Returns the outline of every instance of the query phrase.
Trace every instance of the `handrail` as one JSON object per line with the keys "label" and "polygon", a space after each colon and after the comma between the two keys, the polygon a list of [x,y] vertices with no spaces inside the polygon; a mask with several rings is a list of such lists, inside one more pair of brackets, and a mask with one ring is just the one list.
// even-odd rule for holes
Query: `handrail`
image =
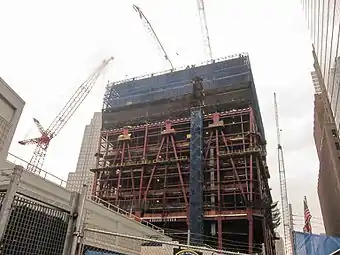
{"label": "handrail", "polygon": [[[42,169],[37,167],[38,173],[32,172],[30,172],[44,179],[52,182],[56,184],[61,187],[66,187],[67,181],[64,180],[60,178],[55,175],[48,172]],[[20,165],[24,167],[24,170],[28,172],[27,170],[27,166],[31,165],[29,162],[11,153],[8,153],[8,155],[15,158],[16,159],[12,161],[7,159],[10,163],[17,165]],[[19,162],[16,162],[16,160],[19,160]]]}
{"label": "handrail", "polygon": [[140,223],[149,227],[157,231],[157,232],[164,233],[164,231],[163,229],[152,224],[151,223],[136,216],[130,212],[128,212],[122,209],[115,205],[111,204],[104,200],[96,196],[92,195],[91,195],[90,199],[95,202],[95,203],[104,205],[106,207],[110,210],[114,212],[116,212],[123,215],[128,218],[135,220]]}
{"label": "handrail", "polygon": [[[110,210],[120,214],[131,219],[133,219],[157,231],[157,232],[164,233],[163,229],[152,224],[120,208],[119,207],[109,203],[102,199],[98,197],[92,195],[91,200],[98,204],[102,204]],[[67,181],[64,180],[40,168],[36,168],[40,171],[37,173],[29,172],[41,177],[42,178],[53,182],[59,186],[66,188]],[[25,171],[27,171],[27,166],[31,164],[30,163],[23,159],[11,153],[8,153],[9,156],[13,157],[17,160],[19,160],[19,163],[10,161],[12,164],[19,165],[23,166]],[[48,177],[51,177],[55,180],[52,180]]]}

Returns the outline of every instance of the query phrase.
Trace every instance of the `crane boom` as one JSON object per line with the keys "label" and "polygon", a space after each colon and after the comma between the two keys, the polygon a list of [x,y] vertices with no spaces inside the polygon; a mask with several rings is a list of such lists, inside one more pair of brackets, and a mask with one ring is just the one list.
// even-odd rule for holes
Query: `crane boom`
{"label": "crane boom", "polygon": [[113,58],[112,57],[103,61],[95,70],[89,78],[84,82],[78,88],[63,108],[55,118],[52,122],[48,128],[49,135],[53,136],[53,137],[57,135],[71,117],[91,91],[102,72]]}
{"label": "crane boom", "polygon": [[213,58],[212,55],[212,51],[211,47],[210,40],[206,18],[205,12],[204,1],[202,0],[197,0],[198,11],[199,13],[200,22],[203,38],[205,50],[207,56],[210,60]]}
{"label": "crane boom", "polygon": [[281,205],[282,209],[283,227],[284,232],[285,254],[288,255],[293,255],[292,244],[292,231],[290,221],[290,214],[288,198],[287,189],[285,169],[283,153],[283,149],[281,143],[280,129],[279,122],[278,106],[277,104],[276,93],[274,93],[274,101],[275,117],[277,137],[277,144],[278,142],[277,148],[279,177],[280,185]]}
{"label": "crane boom", "polygon": [[113,57],[103,60],[103,61],[88,78],[86,81],[81,84],[66,104],[53,120],[46,130],[43,127],[38,120],[34,118],[33,120],[41,134],[41,137],[20,141],[19,140],[19,144],[23,145],[34,144],[36,145],[33,155],[27,167],[28,171],[36,172],[36,170],[40,171],[43,165],[46,154],[47,149],[49,146],[51,139],[58,135],[61,130],[79,107],[84,100],[91,91],[95,84],[97,80],[102,73],[106,67],[113,59]]}
{"label": "crane boom", "polygon": [[143,22],[145,26],[148,30],[153,39],[156,43],[157,46],[164,56],[164,58],[170,65],[172,70],[174,67],[171,60],[169,59],[168,55],[165,50],[156,33],[151,24],[142,11],[138,6],[134,5],[133,4],[133,9],[138,13],[140,18]]}

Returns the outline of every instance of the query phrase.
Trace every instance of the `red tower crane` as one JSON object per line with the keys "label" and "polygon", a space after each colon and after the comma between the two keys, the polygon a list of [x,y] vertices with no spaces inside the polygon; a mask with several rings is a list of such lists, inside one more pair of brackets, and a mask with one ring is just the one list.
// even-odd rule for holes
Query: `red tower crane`
{"label": "red tower crane", "polygon": [[97,80],[109,63],[113,60],[113,56],[109,58],[102,61],[102,62],[88,78],[86,81],[81,84],[59,113],[54,119],[47,129],[44,129],[38,120],[34,118],[33,120],[41,134],[41,136],[39,137],[21,141],[18,143],[22,145],[32,144],[36,145],[33,155],[27,167],[27,170],[33,172],[40,172],[43,165],[47,150],[52,139],[53,138],[58,135],[61,130],[66,124],[68,120],[72,117],[75,112],[87,96],[91,91],[95,84]]}

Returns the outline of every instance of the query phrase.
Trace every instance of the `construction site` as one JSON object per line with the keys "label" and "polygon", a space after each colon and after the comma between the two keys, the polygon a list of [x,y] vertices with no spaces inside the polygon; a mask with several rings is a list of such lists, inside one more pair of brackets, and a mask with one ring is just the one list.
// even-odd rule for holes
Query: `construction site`
{"label": "construction site", "polygon": [[[268,182],[270,175],[267,164],[266,139],[249,57],[247,52],[213,60],[205,17],[203,0],[197,0],[203,35],[208,60],[200,64],[175,68],[150,23],[139,7],[132,5],[152,36],[170,67],[168,71],[108,83],[103,100],[102,120],[95,167],[84,169],[93,173],[93,184],[88,186],[82,179],[80,191],[62,189],[63,180],[57,187],[45,181],[47,172],[42,169],[47,150],[51,142],[61,131],[88,95],[105,69],[114,58],[105,59],[80,86],[46,129],[34,118],[34,122],[40,132],[40,137],[18,141],[22,145],[36,144],[32,159],[24,166],[14,165],[2,170],[10,171],[13,177],[6,181],[0,215],[6,215],[0,223],[0,239],[7,241],[4,251],[9,254],[47,249],[49,254],[93,254],[112,254],[117,251],[121,254],[150,254],[153,248],[146,244],[157,244],[165,251],[155,250],[155,254],[192,254],[203,255],[203,251],[227,254],[275,254],[276,229],[280,223],[280,216],[273,211],[277,203],[272,200],[271,191]],[[15,225],[14,218],[16,211],[9,213],[11,206],[16,205],[19,196],[23,196],[62,212],[63,221],[58,228],[62,229],[59,243],[54,247],[49,247],[49,235],[40,235],[40,230],[34,233],[44,239],[44,248],[27,245],[27,238],[23,238],[22,243],[14,245],[10,241],[10,237],[17,238],[26,234],[19,226],[25,226],[26,216],[20,216],[20,224]],[[283,163],[283,154],[280,142],[277,105],[274,94],[277,131],[281,196],[286,254],[291,254],[291,229],[287,228],[287,214],[288,202]],[[33,192],[29,193],[22,191],[28,185]],[[43,215],[35,218],[37,225]],[[135,231],[139,236],[132,236]]]}
{"label": "construction site", "polygon": [[183,69],[116,82],[107,86],[104,100],[102,132],[97,157],[97,168],[92,170],[96,176],[92,194],[164,229],[166,234],[171,235],[175,230],[178,241],[199,244],[205,244],[218,249],[235,249],[235,244],[239,244],[239,251],[251,254],[261,252],[263,242],[267,254],[274,254],[274,232],[271,209],[272,200],[268,183],[270,176],[266,162],[266,144],[263,126],[248,54],[239,54],[228,58],[211,61],[199,66],[188,66]]}

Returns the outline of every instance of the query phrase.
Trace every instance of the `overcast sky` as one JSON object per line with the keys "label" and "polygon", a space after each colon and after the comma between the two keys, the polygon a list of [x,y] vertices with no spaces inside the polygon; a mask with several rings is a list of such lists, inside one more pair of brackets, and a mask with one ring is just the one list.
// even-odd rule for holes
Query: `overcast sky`
{"label": "overcast sky", "polygon": [[[175,66],[180,66],[205,61],[204,50],[197,10],[196,0],[98,0],[49,1],[1,0],[0,5],[1,12],[0,19],[1,40],[0,45],[0,76],[27,102],[11,148],[11,152],[29,160],[32,154],[33,147],[24,147],[17,144],[18,140],[31,137],[38,134],[32,122],[33,117],[38,119],[46,128],[75,90],[87,77],[103,58],[110,56],[116,57],[110,69],[59,135],[52,141],[45,163],[45,168],[66,180],[68,172],[75,170],[84,127],[90,120],[94,111],[101,110],[105,82],[162,70],[167,68],[157,47],[132,8],[132,4],[139,5],[152,24]],[[270,182],[275,200],[279,200],[279,185],[277,165],[275,122],[273,104],[273,92],[277,92],[282,130],[282,141],[284,148],[289,197],[296,218],[296,229],[301,231],[303,223],[303,196],[307,195],[311,212],[314,217],[312,222],[315,233],[323,232],[317,190],[318,162],[312,134],[313,122],[313,87],[310,75],[312,68],[311,44],[301,6],[297,0],[205,0],[206,12],[214,59],[240,52],[249,52],[268,144],[268,160],[271,176]]]}

